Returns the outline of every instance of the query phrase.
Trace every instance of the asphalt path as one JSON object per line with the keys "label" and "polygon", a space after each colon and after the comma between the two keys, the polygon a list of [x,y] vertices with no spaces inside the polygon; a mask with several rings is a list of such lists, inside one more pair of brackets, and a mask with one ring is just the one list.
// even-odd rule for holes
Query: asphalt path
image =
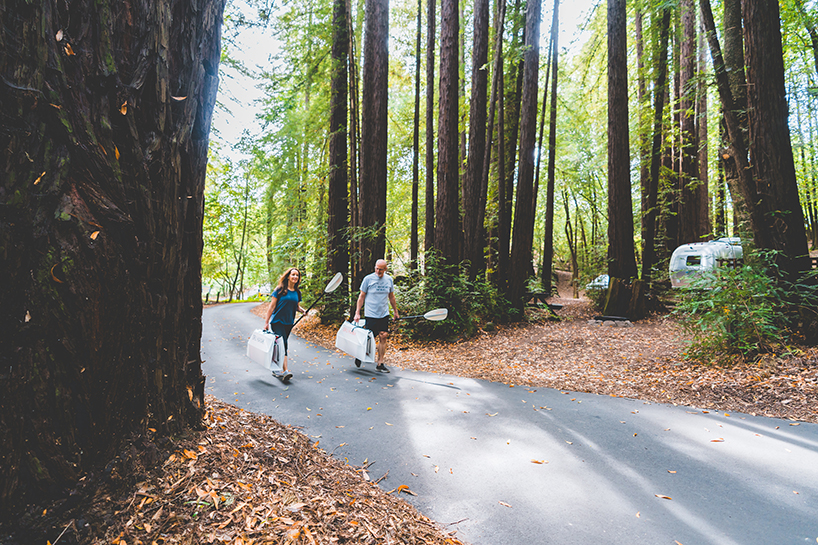
{"label": "asphalt path", "polygon": [[665,544],[773,545],[818,543],[818,425],[544,388],[536,389],[390,367],[391,374],[380,374],[371,363],[356,369],[350,356],[289,337],[292,382],[286,386],[244,355],[251,330],[262,327],[262,320],[250,312],[253,304],[232,304],[204,309],[202,347],[208,393],[244,409],[273,416],[319,441],[319,447],[354,466],[369,464],[369,476],[388,491],[405,484],[416,496],[401,492],[400,496],[449,530],[456,529],[458,538],[476,545],[513,544]]}

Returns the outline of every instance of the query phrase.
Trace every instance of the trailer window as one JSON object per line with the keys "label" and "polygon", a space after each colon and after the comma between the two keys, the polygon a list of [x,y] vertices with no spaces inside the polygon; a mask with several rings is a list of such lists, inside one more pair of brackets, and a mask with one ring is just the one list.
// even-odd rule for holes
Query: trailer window
{"label": "trailer window", "polygon": [[689,266],[700,266],[701,264],[701,257],[703,256],[697,255],[688,255],[686,261],[686,265]]}

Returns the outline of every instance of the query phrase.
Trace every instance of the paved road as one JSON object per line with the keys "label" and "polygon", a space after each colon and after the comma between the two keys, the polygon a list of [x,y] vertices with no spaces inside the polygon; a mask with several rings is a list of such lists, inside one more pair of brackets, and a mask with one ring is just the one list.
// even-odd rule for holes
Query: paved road
{"label": "paved road", "polygon": [[320,441],[319,446],[358,467],[368,459],[373,480],[389,472],[379,486],[389,491],[405,484],[418,496],[400,495],[429,517],[458,532],[458,537],[476,545],[517,544],[664,544],[775,545],[818,542],[818,425],[711,411],[542,388],[532,389],[450,376],[392,369],[391,375],[380,374],[369,364],[357,369],[347,355],[317,347],[293,336],[290,340],[292,383],[287,387],[245,356],[246,339],[262,321],[250,312],[251,304],[208,307],[203,315],[203,366],[209,393],[245,409],[268,414]]}

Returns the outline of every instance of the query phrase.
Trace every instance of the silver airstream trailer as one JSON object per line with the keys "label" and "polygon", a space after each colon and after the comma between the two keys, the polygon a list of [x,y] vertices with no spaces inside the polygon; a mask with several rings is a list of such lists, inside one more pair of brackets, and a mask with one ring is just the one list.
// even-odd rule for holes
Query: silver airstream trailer
{"label": "silver airstream trailer", "polygon": [[688,287],[697,275],[707,271],[711,271],[720,266],[736,266],[743,257],[742,248],[739,237],[726,237],[706,242],[684,244],[675,249],[671,257],[669,267],[669,272],[672,288]]}

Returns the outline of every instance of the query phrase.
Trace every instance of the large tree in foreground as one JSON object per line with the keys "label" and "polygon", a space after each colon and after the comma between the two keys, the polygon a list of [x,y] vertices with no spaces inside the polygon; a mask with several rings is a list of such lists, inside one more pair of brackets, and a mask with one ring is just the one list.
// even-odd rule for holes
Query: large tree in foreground
{"label": "large tree in foreground", "polygon": [[201,421],[204,383],[200,359],[202,218],[205,173],[211,115],[216,98],[223,0],[162,0],[143,2],[24,0],[0,0],[0,224],[0,453],[0,512],[7,516],[34,494],[66,490],[80,475],[112,458],[126,435],[144,433],[150,427],[165,434]]}
{"label": "large tree in foreground", "polygon": [[610,276],[621,279],[631,279],[637,277],[633,236],[633,214],[631,197],[628,112],[627,66],[626,46],[627,42],[626,9],[625,0],[608,0],[608,181],[608,270]]}
{"label": "large tree in foreground", "polygon": [[520,146],[519,167],[514,227],[510,265],[515,274],[509,275],[509,300],[513,306],[522,309],[525,303],[524,298],[529,272],[532,268],[532,253],[534,229],[534,214],[536,199],[533,189],[534,181],[534,151],[536,140],[538,82],[541,5],[539,0],[529,0],[526,5],[525,48],[523,55],[523,79],[520,118]]}

